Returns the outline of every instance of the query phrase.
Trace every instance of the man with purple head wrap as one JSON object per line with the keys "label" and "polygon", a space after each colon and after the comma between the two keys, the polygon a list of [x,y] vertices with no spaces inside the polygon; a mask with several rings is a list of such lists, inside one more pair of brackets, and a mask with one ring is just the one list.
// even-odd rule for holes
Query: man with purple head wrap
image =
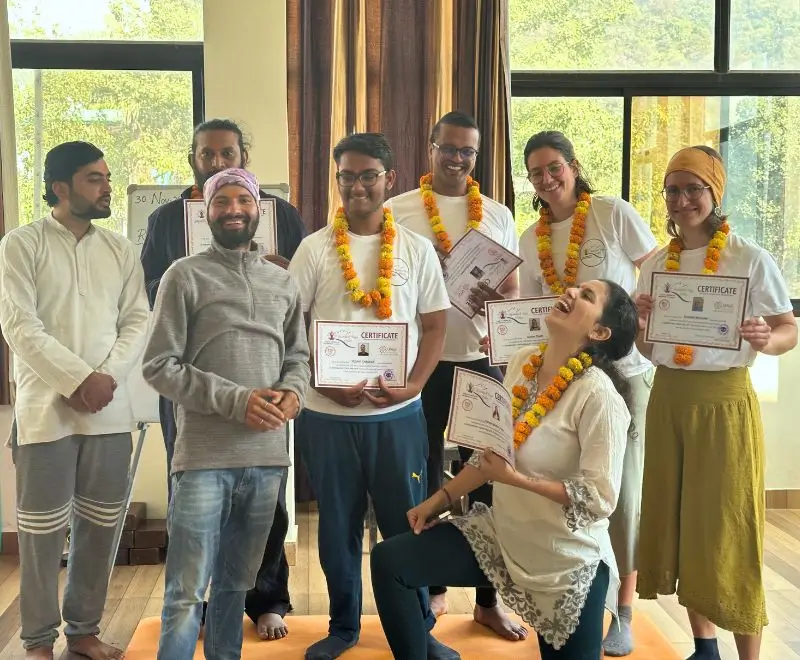
{"label": "man with purple head wrap", "polygon": [[209,178],[203,185],[213,243],[207,250],[176,261],[162,277],[155,303],[152,332],[143,359],[144,378],[164,397],[175,403],[178,430],[171,468],[171,498],[167,521],[171,541],[167,556],[159,660],[189,660],[193,658],[201,624],[204,593],[211,582],[204,641],[206,658],[239,658],[243,639],[241,619],[247,593],[255,583],[289,462],[284,425],[299,413],[310,377],[309,354],[299,290],[287,271],[261,258],[252,241],[259,222],[259,186],[254,176],[242,169],[228,169]]}

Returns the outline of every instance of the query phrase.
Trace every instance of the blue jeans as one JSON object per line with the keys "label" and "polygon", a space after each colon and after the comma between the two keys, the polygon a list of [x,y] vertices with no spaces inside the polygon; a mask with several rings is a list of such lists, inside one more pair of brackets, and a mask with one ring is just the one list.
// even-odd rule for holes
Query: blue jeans
{"label": "blue jeans", "polygon": [[240,660],[243,631],[242,621],[246,592],[253,587],[273,518],[282,480],[286,471],[285,467],[254,467],[246,468],[184,471],[173,475],[167,525],[170,543],[165,572],[165,592],[158,660],[191,660],[194,656],[200,629],[204,595],[210,580],[212,585],[205,625],[204,648],[206,660]]}

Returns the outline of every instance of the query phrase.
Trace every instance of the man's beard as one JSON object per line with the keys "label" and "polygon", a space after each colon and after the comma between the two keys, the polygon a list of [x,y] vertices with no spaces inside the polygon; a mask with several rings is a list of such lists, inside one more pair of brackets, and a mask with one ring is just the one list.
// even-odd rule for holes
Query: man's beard
{"label": "man's beard", "polygon": [[72,216],[87,221],[109,218],[111,215],[111,210],[110,203],[108,207],[102,207],[89,203],[81,197],[80,200],[70,200],[70,212]]}
{"label": "man's beard", "polygon": [[[257,213],[252,217],[248,217],[244,214],[230,215],[225,215],[211,222],[211,228],[212,234],[215,240],[226,249],[237,249],[245,245],[249,245],[253,238],[258,227],[259,217]],[[224,224],[227,220],[241,219],[246,223],[242,229],[235,230],[225,229]]]}

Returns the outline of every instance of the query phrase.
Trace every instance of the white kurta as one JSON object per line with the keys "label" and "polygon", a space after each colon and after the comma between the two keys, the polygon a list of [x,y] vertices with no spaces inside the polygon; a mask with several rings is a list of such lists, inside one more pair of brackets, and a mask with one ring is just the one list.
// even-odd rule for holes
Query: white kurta
{"label": "white kurta", "polygon": [[[97,435],[128,432],[135,426],[126,382],[143,349],[148,325],[148,307],[142,269],[132,243],[121,235],[93,225],[80,241],[51,215],[43,219],[20,227],[8,233],[0,243],[0,326],[14,356],[14,373],[17,390],[15,409],[17,425],[17,442],[21,445],[56,441],[70,435]],[[97,414],[78,413],[64,402],[93,371],[109,374],[119,383],[111,403]]]}
{"label": "white kurta", "polygon": [[[498,483],[494,485],[493,508],[478,503],[468,516],[452,519],[470,544],[483,571],[495,587],[503,601],[528,623],[554,648],[561,648],[576,628],[600,561],[608,565],[611,577],[606,602],[607,607],[615,614],[619,577],[608,531],[608,519],[616,505],[620,486],[630,415],[624,401],[607,375],[593,366],[572,383],[559,401],[516,454],[516,470],[524,474],[564,482],[570,501],[567,507],[532,492]],[[516,354],[509,364],[504,384],[510,391],[513,385],[526,384],[520,368],[533,352],[529,347]],[[478,461],[477,451],[470,462]]]}

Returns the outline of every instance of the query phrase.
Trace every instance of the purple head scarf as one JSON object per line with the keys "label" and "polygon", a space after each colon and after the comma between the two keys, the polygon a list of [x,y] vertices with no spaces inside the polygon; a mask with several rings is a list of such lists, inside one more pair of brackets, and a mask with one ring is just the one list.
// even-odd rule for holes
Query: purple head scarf
{"label": "purple head scarf", "polygon": [[227,185],[236,185],[245,188],[253,197],[257,203],[260,197],[259,186],[258,182],[254,175],[244,169],[232,168],[217,173],[208,179],[203,186],[203,197],[208,207],[213,198],[221,188]]}

